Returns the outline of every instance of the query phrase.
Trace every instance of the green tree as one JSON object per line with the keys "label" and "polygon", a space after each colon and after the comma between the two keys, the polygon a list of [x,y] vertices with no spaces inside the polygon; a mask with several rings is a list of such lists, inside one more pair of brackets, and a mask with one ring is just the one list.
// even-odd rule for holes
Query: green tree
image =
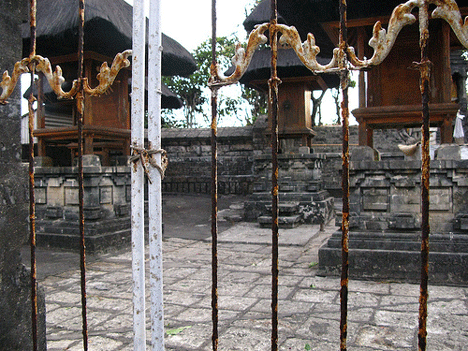
{"label": "green tree", "polygon": [[[207,88],[210,75],[210,68],[212,60],[211,40],[209,39],[199,45],[193,54],[199,69],[187,78],[176,76],[163,78],[163,82],[184,101],[184,107],[183,105],[185,119],[183,126],[189,128],[197,127],[196,120],[196,115],[202,115],[206,122],[210,120],[209,92]],[[231,64],[231,58],[234,56],[237,38],[233,37],[219,37],[217,40],[217,61],[222,69],[227,69]],[[218,114],[220,119],[228,115],[235,114],[240,103],[240,99],[233,98],[219,94],[218,101]],[[165,118],[170,119],[171,111],[164,111]]]}

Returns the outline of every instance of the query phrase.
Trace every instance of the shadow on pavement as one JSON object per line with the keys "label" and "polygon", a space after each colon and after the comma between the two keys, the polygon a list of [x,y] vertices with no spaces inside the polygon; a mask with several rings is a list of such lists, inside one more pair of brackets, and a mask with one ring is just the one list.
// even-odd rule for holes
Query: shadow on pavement
{"label": "shadow on pavement", "polygon": [[[163,194],[163,239],[174,238],[197,240],[205,240],[211,237],[211,196],[208,194]],[[43,247],[36,248],[37,275],[37,279],[42,280],[51,275],[58,274],[80,268],[80,257],[78,253],[74,252]],[[226,195],[218,197],[218,212],[228,208],[235,203],[243,203],[245,197],[234,195]],[[28,243],[23,248],[21,253],[23,263],[30,269],[30,248]],[[221,232],[231,227],[233,223],[223,220],[219,220],[218,225],[218,231]],[[91,263],[99,260],[100,254],[86,254],[86,262]],[[122,249],[105,254],[108,255],[130,250],[130,247]]]}

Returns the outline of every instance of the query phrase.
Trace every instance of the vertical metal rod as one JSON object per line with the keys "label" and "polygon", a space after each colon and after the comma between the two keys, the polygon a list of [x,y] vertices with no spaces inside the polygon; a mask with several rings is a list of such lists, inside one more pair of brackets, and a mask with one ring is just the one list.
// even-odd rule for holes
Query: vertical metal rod
{"label": "vertical metal rod", "polygon": [[[132,261],[133,283],[133,316],[134,338],[134,351],[142,351],[146,349],[145,312],[145,262],[144,239],[144,178],[143,167],[137,167],[136,163],[132,167],[131,182],[131,202]],[[133,7],[133,50],[132,63],[131,128],[131,134],[132,146],[140,148],[144,148],[144,104],[145,82],[145,29],[144,0],[135,0]]]}
{"label": "vertical metal rod", "polygon": [[419,10],[421,61],[419,65],[421,76],[421,81],[420,86],[422,98],[422,154],[421,177],[422,218],[421,255],[421,270],[419,320],[418,347],[420,351],[426,351],[426,342],[427,332],[426,328],[427,316],[428,284],[429,252],[429,236],[430,232],[429,217],[429,193],[430,171],[429,136],[429,95],[430,69],[431,63],[428,58],[428,43],[429,39],[428,18],[428,6],[426,2],[419,8]]}
{"label": "vertical metal rod", "polygon": [[340,31],[339,44],[342,55],[340,64],[341,72],[341,86],[343,98],[341,107],[342,111],[342,133],[343,137],[342,144],[342,185],[343,197],[342,220],[342,267],[341,278],[340,301],[341,307],[340,330],[340,350],[347,350],[347,314],[348,292],[348,278],[349,260],[348,256],[349,240],[349,126],[348,85],[349,73],[346,67],[347,37],[347,5],[346,0],[340,0]]}
{"label": "vertical metal rod", "polygon": [[[149,211],[149,243],[150,265],[151,309],[151,343],[153,351],[164,351],[164,319],[163,296],[163,270],[162,247],[162,216],[161,175],[155,167],[149,167],[151,181],[148,185],[149,189],[148,193]],[[161,149],[161,63],[162,45],[161,40],[162,36],[160,28],[161,18],[160,0],[150,0],[148,44],[148,133],[149,147],[157,150]],[[161,165],[161,154],[158,153],[151,156],[156,158],[157,164]]]}
{"label": "vertical metal rod", "polygon": [[[37,271],[36,260],[36,241],[35,218],[35,188],[34,161],[34,137],[33,133],[34,127],[34,117],[33,104],[35,100],[33,93],[33,88],[35,71],[33,66],[31,69],[31,93],[28,100],[28,107],[29,143],[29,217],[31,264],[31,313],[32,331],[33,351],[38,351],[38,334],[37,317],[38,313],[37,306],[37,279],[36,275]],[[31,59],[35,55],[36,51],[36,0],[30,0],[30,31],[31,35],[30,54]]]}
{"label": "vertical metal rod", "polygon": [[272,122],[271,127],[272,170],[272,269],[272,290],[271,294],[272,298],[271,305],[272,313],[271,317],[272,321],[271,350],[274,351],[278,350],[278,278],[279,274],[278,243],[278,218],[279,214],[278,181],[278,171],[279,173],[278,161],[278,87],[280,80],[277,75],[278,36],[276,27],[277,23],[277,0],[271,0],[271,14],[269,32],[270,36],[271,56],[271,76],[269,80],[269,103],[270,117]]}
{"label": "vertical metal rod", "polygon": [[[30,72],[31,70],[31,92],[28,101],[28,107],[29,143],[29,219],[31,263],[31,270],[30,274],[31,286],[31,318],[33,349],[33,351],[38,351],[38,335],[37,316],[38,312],[37,307],[37,279],[36,275],[37,271],[36,260],[36,241],[35,218],[35,194],[34,155],[34,137],[33,133],[34,127],[34,115],[33,104],[35,100],[32,87],[33,88],[35,71],[34,67],[31,67]],[[30,0],[30,59],[36,54],[36,0]]]}
{"label": "vertical metal rod", "polygon": [[[29,122],[29,187],[30,205],[29,209],[30,231],[31,268],[31,304],[32,328],[33,350],[36,351],[38,346],[37,343],[37,316],[38,312],[37,307],[37,280],[36,275],[37,271],[36,260],[36,244],[35,221],[35,193],[34,188],[35,184],[34,169],[34,138],[33,134],[34,126],[34,115],[33,104],[35,99],[31,88],[31,94],[28,100]],[[31,87],[34,83],[34,72],[31,70]]]}
{"label": "vertical metal rod", "polygon": [[83,83],[84,75],[83,69],[84,51],[84,9],[85,7],[84,0],[79,0],[79,24],[78,59],[78,72],[79,90],[76,97],[78,122],[78,158],[79,162],[78,167],[79,204],[79,218],[80,240],[80,259],[81,281],[82,324],[83,348],[86,351],[88,350],[88,337],[87,314],[86,281],[86,263],[85,246],[84,223],[84,196],[83,173],[83,125],[84,103]]}
{"label": "vertical metal rod", "polygon": [[[211,110],[212,114],[211,133],[211,144],[212,164],[211,175],[212,181],[211,194],[212,210],[211,221],[212,243],[212,347],[213,351],[218,350],[218,254],[217,250],[218,230],[217,222],[218,204],[218,190],[217,167],[217,109],[218,87],[211,87]],[[216,0],[212,0],[212,60],[211,67],[213,71],[217,65],[216,48],[217,44],[216,31]]]}

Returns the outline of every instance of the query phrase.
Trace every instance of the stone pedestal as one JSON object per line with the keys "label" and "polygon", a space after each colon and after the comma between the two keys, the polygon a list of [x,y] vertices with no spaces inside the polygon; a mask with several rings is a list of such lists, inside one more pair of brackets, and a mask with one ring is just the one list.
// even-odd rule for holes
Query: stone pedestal
{"label": "stone pedestal", "polygon": [[[350,252],[350,276],[361,279],[402,279],[406,281],[418,281],[420,274],[421,197],[420,192],[421,177],[420,170],[421,163],[417,161],[361,161],[351,163],[350,172]],[[432,283],[468,284],[468,176],[468,160],[432,160],[431,165],[430,188],[430,279]],[[339,275],[341,267],[341,232],[337,232],[331,238],[319,251],[319,273],[325,275]]]}
{"label": "stone pedestal", "polygon": [[[88,157],[83,160],[84,192],[85,241],[87,251],[92,252],[113,250],[128,245],[131,239],[130,202],[130,193],[131,179],[130,168],[125,166],[113,167],[101,167],[99,161],[92,157]],[[80,242],[79,222],[78,173],[78,167],[44,167],[36,169],[36,188],[37,244],[67,249],[78,250]]]}
{"label": "stone pedestal", "polygon": [[[279,181],[279,226],[283,228],[291,228],[303,223],[323,224],[328,222],[334,217],[334,199],[322,187],[321,174],[322,162],[325,156],[320,154],[300,154],[278,155],[278,161],[279,171],[278,175]],[[254,185],[254,192],[244,204],[244,219],[248,221],[258,221],[261,226],[271,227],[271,156],[264,155],[255,157],[254,168],[254,173],[258,176],[257,181]]]}

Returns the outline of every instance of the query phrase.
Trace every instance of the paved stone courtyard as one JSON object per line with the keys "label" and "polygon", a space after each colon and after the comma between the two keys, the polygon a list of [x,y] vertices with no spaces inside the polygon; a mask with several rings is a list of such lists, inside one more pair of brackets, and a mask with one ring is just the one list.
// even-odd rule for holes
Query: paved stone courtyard
{"label": "paved stone courtyard", "polygon": [[[339,278],[316,277],[317,252],[320,246],[336,228],[330,224],[321,233],[318,226],[308,225],[294,229],[280,231],[279,350],[339,350]],[[219,292],[219,350],[270,350],[271,322],[270,318],[271,264],[268,229],[259,229],[253,224],[239,223],[221,233],[219,247]],[[166,337],[166,350],[211,350],[211,243],[207,240],[169,238],[164,240],[164,289]],[[419,285],[388,282],[350,281],[348,333],[348,350],[417,350],[418,312]],[[114,254],[107,254],[91,259],[88,265],[87,275],[89,350],[132,351],[132,276],[130,251]],[[48,350],[82,350],[79,269],[66,270],[49,276],[40,282],[46,293]],[[468,288],[430,286],[428,330],[428,350],[465,350],[468,343]],[[253,235],[257,243],[248,242]]]}

